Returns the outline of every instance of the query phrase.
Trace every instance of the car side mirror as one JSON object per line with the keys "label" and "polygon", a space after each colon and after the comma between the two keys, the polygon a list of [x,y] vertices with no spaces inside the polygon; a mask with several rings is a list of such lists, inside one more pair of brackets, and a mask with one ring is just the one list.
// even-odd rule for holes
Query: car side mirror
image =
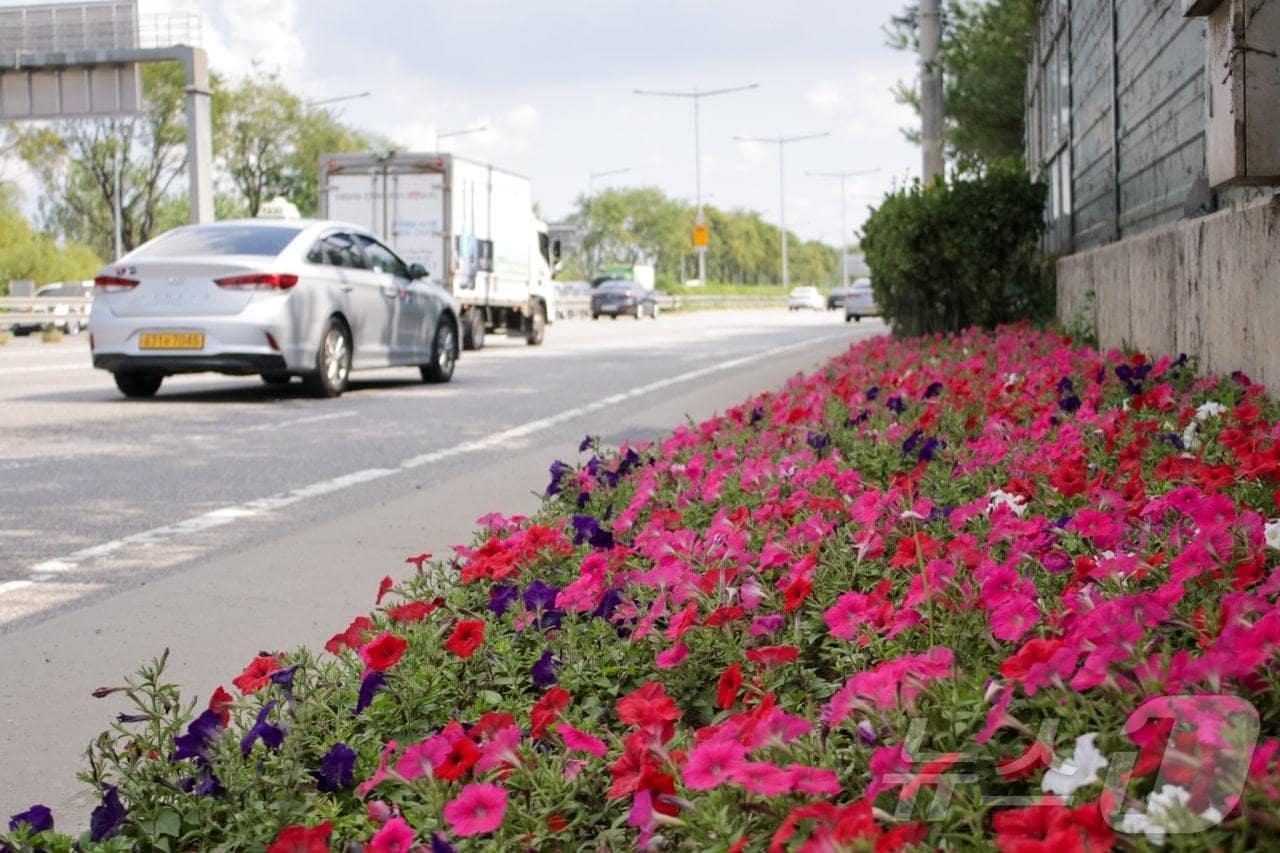
{"label": "car side mirror", "polygon": [[425,267],[420,263],[414,263],[409,266],[408,275],[411,280],[424,279],[429,277],[429,273]]}

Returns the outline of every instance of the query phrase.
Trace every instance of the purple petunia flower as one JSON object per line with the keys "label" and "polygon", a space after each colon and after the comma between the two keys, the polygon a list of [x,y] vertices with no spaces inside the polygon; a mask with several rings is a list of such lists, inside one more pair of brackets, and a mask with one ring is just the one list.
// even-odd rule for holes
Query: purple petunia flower
{"label": "purple petunia flower", "polygon": [[284,739],[284,731],[280,727],[266,722],[266,718],[278,703],[273,701],[263,706],[258,715],[254,724],[242,739],[240,743],[243,755],[248,756],[259,737],[268,748],[278,748]]}
{"label": "purple petunia flower", "polygon": [[573,543],[577,545],[586,542],[594,547],[608,549],[613,547],[614,541],[612,533],[602,528],[598,520],[592,516],[584,515],[573,515],[571,521],[575,533]]}
{"label": "purple petunia flower", "polygon": [[545,493],[548,498],[559,494],[562,490],[561,481],[565,475],[572,471],[572,467],[559,460],[554,460],[549,469],[551,480],[547,488]]}
{"label": "purple petunia flower", "polygon": [[584,436],[578,447],[578,452],[584,452],[592,446],[593,442],[593,438],[589,434]]}
{"label": "purple petunia flower", "polygon": [[806,437],[806,443],[814,450],[820,453],[831,445],[831,437],[823,432],[809,431]]}
{"label": "purple petunia flower", "polygon": [[202,777],[200,783],[194,789],[194,795],[198,797],[220,796],[226,793],[226,789],[219,780],[206,765],[202,770]]}
{"label": "purple petunia flower", "polygon": [[1081,402],[1078,396],[1073,394],[1059,400],[1058,404],[1059,408],[1068,413],[1077,411],[1081,407]]}
{"label": "purple petunia flower", "polygon": [[352,716],[357,716],[371,704],[376,694],[386,688],[386,677],[381,671],[375,671],[363,679],[361,686],[357,704]]}
{"label": "purple petunia flower", "polygon": [[764,418],[765,413],[763,407],[759,406],[755,406],[752,410],[749,423],[755,425]]}
{"label": "purple petunia flower", "polygon": [[278,670],[270,674],[269,678],[270,682],[281,686],[287,694],[291,691],[294,676],[301,664],[294,664],[286,668]]}
{"label": "purple petunia flower", "polygon": [[312,773],[317,782],[317,789],[322,792],[337,793],[354,785],[353,773],[356,760],[356,753],[344,743],[337,743],[328,752],[322,760],[320,769]]}
{"label": "purple petunia flower", "polygon": [[104,793],[101,803],[92,811],[90,819],[90,837],[92,842],[96,843],[113,837],[119,833],[127,816],[127,811],[121,802],[116,787],[109,785],[104,788]]}
{"label": "purple petunia flower", "polygon": [[590,615],[607,620],[610,619],[616,609],[622,602],[622,596],[620,590],[613,588],[606,590],[595,610]]}
{"label": "purple petunia flower", "polygon": [[560,592],[560,588],[546,583],[540,580],[534,580],[527,588],[523,596],[523,601],[527,610],[534,611],[545,609],[553,605]]}
{"label": "purple petunia flower", "polygon": [[531,672],[533,683],[540,688],[547,688],[559,683],[556,671],[559,664],[555,659],[551,651],[547,649],[533,666]]}
{"label": "purple petunia flower", "polygon": [[1057,384],[1057,389],[1061,395],[1072,392],[1074,389],[1073,381],[1068,377],[1063,377]]}
{"label": "purple petunia flower", "polygon": [[17,832],[22,824],[27,824],[31,833],[33,834],[53,829],[54,825],[52,814],[49,808],[40,804],[35,804],[26,811],[12,816],[9,822],[9,830]]}
{"label": "purple petunia flower", "polygon": [[940,394],[944,387],[942,383],[935,381],[928,386],[923,395],[923,399],[929,399],[935,397]]}
{"label": "purple petunia flower", "polygon": [[923,462],[927,462],[932,461],[937,450],[946,445],[942,441],[935,437],[929,437],[923,443],[917,455],[919,460]]}
{"label": "purple petunia flower", "polygon": [[871,386],[865,393],[865,398],[868,402],[873,401],[878,397],[881,389],[877,386]]}
{"label": "purple petunia flower", "polygon": [[441,833],[437,832],[432,834],[431,839],[431,853],[457,853],[456,848],[448,842],[447,838]]}
{"label": "purple petunia flower", "polygon": [[912,432],[902,444],[902,451],[904,455],[908,455],[912,454],[924,435],[922,430],[917,429]]}
{"label": "purple petunia flower", "polygon": [[898,414],[902,414],[905,410],[906,407],[900,396],[895,395],[886,399],[886,407]]}
{"label": "purple petunia flower", "polygon": [[517,587],[513,585],[496,585],[490,589],[490,599],[486,608],[496,616],[501,617],[520,595]]}
{"label": "purple petunia flower", "polygon": [[171,760],[176,761],[187,759],[195,759],[199,762],[208,762],[208,748],[221,732],[221,719],[217,713],[211,710],[207,710],[189,724],[187,732],[174,738],[176,749]]}

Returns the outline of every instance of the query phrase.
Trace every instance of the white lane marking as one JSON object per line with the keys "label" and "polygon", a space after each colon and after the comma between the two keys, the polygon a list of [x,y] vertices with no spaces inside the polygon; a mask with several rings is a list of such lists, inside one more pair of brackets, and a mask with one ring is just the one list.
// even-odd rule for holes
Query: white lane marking
{"label": "white lane marking", "polygon": [[244,428],[238,431],[243,433],[274,430],[294,426],[331,420],[350,417],[356,417],[359,413],[354,411],[350,411],[280,421]]}
{"label": "white lane marking", "polygon": [[156,545],[183,536],[222,526],[375,480],[387,477],[455,456],[487,449],[533,434],[593,412],[674,385],[687,382],[749,363],[838,338],[849,338],[846,333],[813,338],[725,361],[650,383],[547,417],[525,423],[482,439],[465,442],[440,450],[406,459],[396,468],[372,468],[304,486],[285,492],[218,509],[172,524],[154,528],[74,552],[61,558],[36,564],[29,568],[29,579],[0,584],[0,594],[54,578],[87,562],[113,553],[131,545]]}
{"label": "white lane marking", "polygon": [[0,368],[0,375],[6,375],[27,374],[37,372],[68,371],[75,370],[93,370],[93,364],[68,364],[66,365],[38,365],[26,367],[10,367]]}

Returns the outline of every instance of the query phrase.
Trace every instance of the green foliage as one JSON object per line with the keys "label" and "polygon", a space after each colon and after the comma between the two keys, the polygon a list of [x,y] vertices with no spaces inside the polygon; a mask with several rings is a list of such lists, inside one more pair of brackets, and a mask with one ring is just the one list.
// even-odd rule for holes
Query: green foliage
{"label": "green foliage", "polygon": [[30,225],[18,210],[7,193],[0,193],[0,294],[7,294],[10,281],[16,279],[30,279],[38,285],[56,281],[88,279],[93,276],[104,261],[85,245],[74,243],[61,247],[47,236],[34,233]]}
{"label": "green foliage", "polygon": [[[696,210],[682,201],[671,199],[655,187],[604,190],[592,197],[578,197],[576,212],[569,217],[581,234],[581,249],[570,253],[559,276],[564,279],[591,278],[601,269],[616,264],[652,263],[660,282],[667,285],[697,276],[697,259],[689,243]],[[758,213],[747,211],[722,211],[713,207],[703,207],[710,240],[706,264],[708,281],[743,286],[774,284],[781,279],[780,238],[777,226],[766,222]],[[804,241],[788,232],[789,271],[793,283],[818,285],[830,283],[840,267],[838,251],[818,241]]]}
{"label": "green foliage", "polygon": [[[1026,76],[1037,20],[1039,0],[948,0],[944,4],[944,27],[941,55],[944,77],[947,156],[962,170],[979,171],[988,164],[1022,160],[1024,149]],[[900,15],[892,17],[886,29],[890,47],[901,50],[917,50],[918,4],[909,3]],[[919,110],[918,93],[914,83],[899,82],[894,91],[899,101]],[[903,129],[908,139],[919,142],[918,128]]]}
{"label": "green foliage", "polygon": [[922,188],[918,183],[888,196],[864,224],[862,245],[870,270],[876,302],[899,336],[956,330],[974,325],[986,328],[1022,319],[1047,320],[1055,310],[1052,265],[1042,261],[1037,244],[1043,228],[1043,208],[1047,186],[1031,182],[1021,169],[996,168],[979,177],[955,177]]}

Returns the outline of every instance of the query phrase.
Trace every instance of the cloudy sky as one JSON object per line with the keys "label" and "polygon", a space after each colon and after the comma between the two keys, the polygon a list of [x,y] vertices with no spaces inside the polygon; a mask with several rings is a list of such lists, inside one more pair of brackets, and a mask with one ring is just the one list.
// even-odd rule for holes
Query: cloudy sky
{"label": "cloudy sky", "polygon": [[919,149],[904,141],[898,128],[913,122],[912,112],[894,103],[889,87],[914,73],[913,56],[886,48],[882,26],[904,0],[816,0],[794,4],[763,0],[368,0],[138,0],[142,14],[197,13],[212,67],[231,77],[277,68],[290,86],[312,99],[369,91],[371,96],[330,106],[348,123],[382,132],[407,150],[432,150],[436,132],[486,125],[486,132],[442,141],[442,147],[529,175],[546,218],[566,215],[594,172],[627,168],[628,173],[596,179],[596,187],[656,185],[670,195],[693,199],[695,192],[693,110],[690,100],[638,97],[636,88],[671,90],[712,89],[758,82],[759,89],[701,101],[702,197],[719,208],[752,208],[776,223],[779,212],[778,145],[734,142],[733,136],[771,136],[829,132],[830,137],[786,145],[786,221],[799,235],[840,243],[840,182],[807,176],[806,171],[880,170],[848,181],[847,212],[851,231],[861,223],[871,198],[919,173]]}

